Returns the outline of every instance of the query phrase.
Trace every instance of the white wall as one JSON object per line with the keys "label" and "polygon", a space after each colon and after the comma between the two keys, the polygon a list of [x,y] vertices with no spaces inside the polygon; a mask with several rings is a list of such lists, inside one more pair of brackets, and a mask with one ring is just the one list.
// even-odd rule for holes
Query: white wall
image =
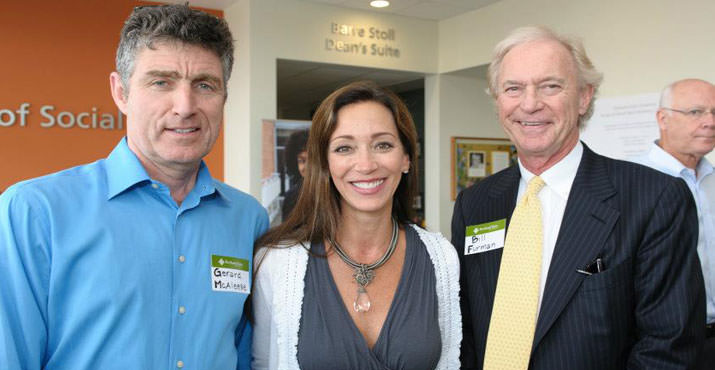
{"label": "white wall", "polygon": [[[252,162],[260,163],[261,158],[260,148],[251,148],[250,142],[260,141],[261,127],[257,124],[251,125],[252,119],[252,93],[251,89],[252,75],[251,69],[254,45],[251,41],[250,5],[248,1],[240,1],[224,11],[224,16],[228,23],[235,41],[234,65],[231,78],[228,83],[228,96],[225,108],[224,143],[224,181],[233,186],[250,193]],[[252,193],[255,198],[260,199],[260,190]]]}
{"label": "white wall", "polygon": [[715,81],[715,53],[711,50],[715,42],[715,30],[711,16],[715,11],[715,1],[709,0],[577,0],[503,0],[487,7],[440,22],[439,54],[439,72],[446,72],[488,63],[493,46],[513,29],[520,26],[542,24],[553,28],[560,32],[580,37],[596,67],[604,73],[605,77],[601,92],[603,96],[627,95],[658,91],[671,81],[690,76],[696,76]]}
{"label": "white wall", "polygon": [[[426,128],[427,141],[426,146],[433,145],[427,150],[426,179],[426,194],[437,195],[430,199],[434,202],[427,205],[426,211],[428,228],[440,231],[449,238],[452,210],[454,203],[451,197],[451,178],[452,174],[451,153],[451,138],[455,136],[464,136],[488,138],[502,138],[506,136],[497,120],[491,98],[484,92],[487,85],[485,78],[471,74],[467,75],[453,73],[439,75],[430,78],[433,92],[439,105],[438,110],[429,115],[427,121],[439,123]],[[429,136],[437,134],[437,138]]]}

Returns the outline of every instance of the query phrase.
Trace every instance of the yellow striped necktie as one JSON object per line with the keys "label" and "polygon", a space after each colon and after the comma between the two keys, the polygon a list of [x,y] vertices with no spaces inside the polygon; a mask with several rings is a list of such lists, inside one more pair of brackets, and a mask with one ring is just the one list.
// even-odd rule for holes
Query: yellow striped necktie
{"label": "yellow striped necktie", "polygon": [[541,177],[536,176],[528,182],[526,193],[515,208],[509,226],[502,255],[487,340],[483,370],[520,370],[528,368],[537,316],[542,258],[542,246],[543,234],[540,202],[538,194],[545,184]]}

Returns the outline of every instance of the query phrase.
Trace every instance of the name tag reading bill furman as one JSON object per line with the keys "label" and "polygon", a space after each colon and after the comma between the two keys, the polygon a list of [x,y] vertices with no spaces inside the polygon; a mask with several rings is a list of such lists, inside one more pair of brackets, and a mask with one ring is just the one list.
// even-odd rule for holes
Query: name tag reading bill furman
{"label": "name tag reading bill furman", "polygon": [[486,252],[504,247],[506,219],[501,219],[496,221],[475,225],[467,226],[465,232],[465,240],[464,255],[469,255]]}
{"label": "name tag reading bill furman", "polygon": [[244,293],[248,294],[250,292],[249,273],[249,261],[247,260],[233,257],[216,255],[211,255],[211,265],[212,291],[219,291],[239,293]]}

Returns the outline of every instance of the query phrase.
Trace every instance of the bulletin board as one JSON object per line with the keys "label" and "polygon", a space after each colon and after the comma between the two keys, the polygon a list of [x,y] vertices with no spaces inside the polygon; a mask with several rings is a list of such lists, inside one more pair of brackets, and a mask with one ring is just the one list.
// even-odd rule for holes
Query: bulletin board
{"label": "bulletin board", "polygon": [[516,160],[516,150],[514,146],[508,139],[496,138],[451,137],[451,167],[452,171],[451,182],[451,192],[452,200],[456,199],[458,193],[488,176],[512,165]]}

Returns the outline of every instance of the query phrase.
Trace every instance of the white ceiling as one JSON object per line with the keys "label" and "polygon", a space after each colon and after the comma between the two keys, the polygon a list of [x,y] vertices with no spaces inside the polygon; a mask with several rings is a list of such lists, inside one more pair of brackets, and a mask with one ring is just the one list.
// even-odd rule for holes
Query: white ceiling
{"label": "white ceiling", "polygon": [[[369,5],[370,0],[302,0],[316,3],[320,3],[349,8],[365,10],[381,13],[393,14],[424,19],[439,20],[450,18],[494,3],[500,0],[390,0],[390,6],[383,8],[374,8]],[[215,9],[224,9],[234,3],[238,2],[238,0],[191,0],[189,5]],[[185,3],[187,0],[163,0],[163,2],[170,3]]]}

